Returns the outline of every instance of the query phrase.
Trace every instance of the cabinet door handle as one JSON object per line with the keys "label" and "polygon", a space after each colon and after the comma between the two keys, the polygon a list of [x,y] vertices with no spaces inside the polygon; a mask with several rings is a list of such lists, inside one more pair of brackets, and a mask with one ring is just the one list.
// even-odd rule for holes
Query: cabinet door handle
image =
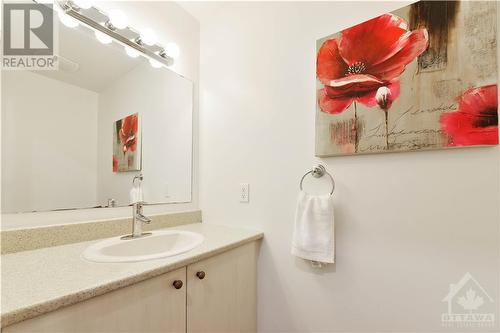
{"label": "cabinet door handle", "polygon": [[173,283],[174,288],[177,289],[181,289],[183,285],[183,282],[180,280],[175,280]]}
{"label": "cabinet door handle", "polygon": [[200,280],[205,278],[205,274],[206,275],[204,271],[198,271],[196,274],[196,275]]}

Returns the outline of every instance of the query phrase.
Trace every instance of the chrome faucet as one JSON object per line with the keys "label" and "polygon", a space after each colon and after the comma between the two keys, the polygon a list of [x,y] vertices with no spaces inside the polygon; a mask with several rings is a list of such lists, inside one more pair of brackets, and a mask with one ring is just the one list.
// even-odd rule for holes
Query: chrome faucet
{"label": "chrome faucet", "polygon": [[[151,223],[151,219],[143,215],[143,207],[144,203],[143,202],[139,202],[134,204],[133,205],[133,217],[132,236],[135,237],[140,237],[145,235],[147,234],[143,234],[142,229],[142,223],[146,223],[147,224]],[[151,233],[146,233],[149,234]]]}
{"label": "chrome faucet", "polygon": [[148,232],[142,232],[142,222],[147,224],[151,223],[151,219],[144,215],[143,214],[143,208],[144,202],[137,202],[132,205],[133,210],[132,219],[132,234],[121,237],[123,239],[130,239],[142,237],[147,236],[152,234]]}

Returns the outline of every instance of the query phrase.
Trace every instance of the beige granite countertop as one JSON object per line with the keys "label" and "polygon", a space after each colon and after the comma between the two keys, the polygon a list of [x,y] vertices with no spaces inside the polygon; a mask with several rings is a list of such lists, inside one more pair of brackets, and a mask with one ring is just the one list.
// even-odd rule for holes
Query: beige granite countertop
{"label": "beige granite countertop", "polygon": [[263,238],[263,234],[257,231],[200,223],[196,223],[170,228],[197,232],[203,234],[205,239],[201,245],[189,252],[172,257],[142,262],[130,263],[93,263],[81,258],[81,254],[86,247],[96,241],[84,242],[15,253],[1,256],[1,326],[4,327],[57,309],[162,274],[238,246],[244,243]]}
{"label": "beige granite countertop", "polygon": [[[63,224],[50,225],[26,228],[27,227],[11,228],[0,231],[1,245],[1,254],[8,254],[17,252],[34,250],[42,248],[89,241],[126,234],[131,232],[132,218],[128,218],[119,218]],[[191,210],[193,211],[166,212],[156,215],[147,215],[152,219],[152,223],[143,225],[143,230],[146,231],[202,222],[202,216],[201,210]],[[2,218],[2,228],[4,227]]]}

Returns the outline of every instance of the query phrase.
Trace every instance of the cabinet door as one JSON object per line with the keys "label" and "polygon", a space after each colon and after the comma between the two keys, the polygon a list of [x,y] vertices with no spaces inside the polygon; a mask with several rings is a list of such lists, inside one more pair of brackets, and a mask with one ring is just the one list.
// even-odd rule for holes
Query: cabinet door
{"label": "cabinet door", "polygon": [[256,268],[258,246],[258,242],[252,242],[240,247],[193,264],[187,267],[187,332],[215,332],[219,333],[230,332],[256,332],[256,297],[257,289]]}
{"label": "cabinet door", "polygon": [[[185,332],[186,326],[186,268],[182,268],[175,271],[84,301],[5,328],[1,332],[6,333],[33,333],[38,332],[49,333],[57,333],[84,332],[88,333],[103,332],[111,333],[126,332]],[[177,290],[173,285],[174,280],[182,280],[183,286]]]}

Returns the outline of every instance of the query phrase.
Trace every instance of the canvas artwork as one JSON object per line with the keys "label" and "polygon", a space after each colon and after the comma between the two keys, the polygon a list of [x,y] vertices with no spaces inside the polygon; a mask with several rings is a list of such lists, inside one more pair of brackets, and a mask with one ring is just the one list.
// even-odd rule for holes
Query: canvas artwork
{"label": "canvas artwork", "polygon": [[326,156],[422,150],[456,147],[498,145],[497,50],[497,3],[493,1],[421,1],[390,13],[382,15],[317,41],[316,156]]}
{"label": "canvas artwork", "polygon": [[139,114],[135,113],[117,121],[114,123],[113,134],[113,172],[117,172],[136,171],[141,170],[141,136]]}

